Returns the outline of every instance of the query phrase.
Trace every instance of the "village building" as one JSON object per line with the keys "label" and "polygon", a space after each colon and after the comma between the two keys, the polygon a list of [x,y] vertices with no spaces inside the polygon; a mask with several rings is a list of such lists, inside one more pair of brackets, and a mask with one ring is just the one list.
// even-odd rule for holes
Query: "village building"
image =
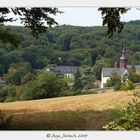
{"label": "village building", "polygon": [[7,86],[6,81],[2,79],[4,78],[2,77],[0,77],[0,86],[3,87]]}
{"label": "village building", "polygon": [[79,68],[80,71],[82,68],[78,66],[52,66],[54,67],[45,68],[45,71],[51,71],[59,74],[60,75],[64,75],[62,76],[66,77],[74,78],[74,76],[76,72]]}
{"label": "village building", "polygon": [[[128,74],[128,69],[132,68],[131,67],[131,65],[128,65],[128,61],[126,55],[126,51],[123,47],[122,51],[121,56],[119,59],[119,64],[117,65],[116,63],[114,68],[108,68],[110,67],[104,68],[102,68],[101,75],[101,82],[100,87],[103,88],[104,88],[104,86],[107,82],[107,81],[114,72],[118,74],[118,76],[121,76],[122,77],[126,74]],[[136,72],[140,72],[140,65],[135,65],[136,71]]]}

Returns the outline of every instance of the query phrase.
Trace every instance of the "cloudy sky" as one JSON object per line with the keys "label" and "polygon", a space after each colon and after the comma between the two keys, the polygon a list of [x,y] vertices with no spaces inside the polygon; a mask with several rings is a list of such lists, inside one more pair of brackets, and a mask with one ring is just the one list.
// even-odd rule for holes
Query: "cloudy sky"
{"label": "cloudy sky", "polygon": [[[66,24],[67,25],[85,26],[95,26],[102,25],[102,19],[101,14],[98,10],[98,8],[86,7],[66,7],[68,8],[64,7],[66,8],[59,8],[59,10],[64,12],[65,13],[59,14],[55,17],[56,20],[59,24],[60,25]],[[140,21],[140,10],[136,9],[137,8],[132,8],[128,13],[123,15],[121,18],[122,21],[126,21],[135,20],[139,19]],[[20,25],[19,21],[18,21],[14,23],[11,24],[16,25]]]}

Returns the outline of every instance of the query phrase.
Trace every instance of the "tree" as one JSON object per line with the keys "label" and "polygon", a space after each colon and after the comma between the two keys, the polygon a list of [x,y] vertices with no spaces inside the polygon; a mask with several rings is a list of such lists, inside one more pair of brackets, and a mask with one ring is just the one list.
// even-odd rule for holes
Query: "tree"
{"label": "tree", "polygon": [[126,13],[129,9],[130,8],[128,8],[101,8],[97,9],[102,12],[101,13],[103,18],[103,26],[107,25],[108,28],[107,33],[107,34],[110,38],[113,34],[113,33],[117,31],[119,33],[121,32],[123,28],[123,24],[120,20],[121,13],[122,14]]}
{"label": "tree", "polygon": [[105,59],[103,58],[100,59],[102,60],[97,60],[93,68],[93,73],[95,76],[97,80],[101,80],[101,71],[103,67],[105,67],[109,66],[109,63],[105,62]]}
{"label": "tree", "polygon": [[36,77],[35,74],[34,74],[30,72],[29,72],[23,76],[22,77],[20,81],[21,84],[24,84],[30,81],[35,80]]}
{"label": "tree", "polygon": [[128,75],[128,79],[135,83],[140,82],[140,73],[137,73],[136,70],[134,63],[132,63],[132,65],[130,69],[128,69],[129,73]]}
{"label": "tree", "polygon": [[110,77],[107,81],[106,86],[109,87],[117,85],[121,85],[121,77],[119,76],[118,75],[116,72],[113,72]]}
{"label": "tree", "polygon": [[[20,19],[21,23],[22,24],[26,27],[30,28],[34,36],[38,36],[42,33],[46,32],[47,26],[44,25],[47,24],[50,28],[53,25],[57,25],[57,22],[49,15],[56,15],[58,13],[63,13],[56,8],[18,8],[14,7],[16,8],[0,8],[0,25],[4,25],[4,23],[8,22],[12,22],[18,20],[16,19]],[[3,31],[1,28],[0,33],[0,40],[4,42],[5,43],[9,42],[13,44],[13,45],[17,45],[19,42],[19,41],[15,35],[11,34],[7,29],[6,27]],[[9,17],[8,15],[9,13],[13,13],[16,17],[17,18]]]}
{"label": "tree", "polygon": [[37,79],[31,81],[26,84],[23,88],[22,94],[21,95],[21,99],[24,100],[37,99],[48,98],[57,97],[61,94],[66,90],[67,90],[68,86],[66,82],[62,79],[56,76],[56,74],[51,72],[46,72],[48,73],[43,73],[38,75]]}
{"label": "tree", "polygon": [[89,66],[93,66],[94,62],[93,63],[94,59],[93,61],[93,56],[91,52],[89,52],[88,56],[88,60]]}
{"label": "tree", "polygon": [[82,78],[80,79],[82,79],[82,83],[85,89],[91,89],[97,86],[95,84],[96,79],[94,75],[93,76],[93,71],[92,67],[88,67],[84,70]]}
{"label": "tree", "polygon": [[128,90],[132,90],[136,87],[135,86],[132,81],[128,80],[124,82],[123,82],[121,86],[121,90],[127,91]]}
{"label": "tree", "polygon": [[74,90],[79,90],[83,88],[83,86],[81,78],[81,74],[79,69],[78,68],[74,76],[74,85],[73,86]]}
{"label": "tree", "polygon": [[[1,26],[0,31],[0,41],[3,43],[10,43],[14,46],[17,47],[20,41],[20,39],[18,35],[11,32],[10,28],[6,27],[1,28],[3,27],[0,25]],[[0,23],[1,25],[1,21]]]}
{"label": "tree", "polygon": [[3,66],[3,71],[6,72],[7,72],[7,71],[12,63],[20,63],[22,54],[22,52],[17,50],[13,50],[15,51],[6,52],[8,53],[5,52],[0,58],[0,62]]}
{"label": "tree", "polygon": [[22,78],[29,72],[31,71],[31,68],[30,63],[26,62],[21,62],[23,63],[16,64],[12,64],[8,70],[8,72],[5,76],[6,81],[11,84],[18,85],[22,84],[21,83]]}
{"label": "tree", "polygon": [[0,88],[0,102],[4,102],[7,96],[7,92],[5,88],[1,87]]}
{"label": "tree", "polygon": [[0,64],[0,74],[1,76],[4,72],[3,66]]}
{"label": "tree", "polygon": [[7,86],[6,88],[7,96],[4,102],[11,102],[16,100],[16,88],[13,86]]}
{"label": "tree", "polygon": [[71,49],[70,46],[71,40],[74,34],[70,33],[66,33],[62,34],[59,38],[58,43],[60,45],[60,49],[63,51],[69,51]]}

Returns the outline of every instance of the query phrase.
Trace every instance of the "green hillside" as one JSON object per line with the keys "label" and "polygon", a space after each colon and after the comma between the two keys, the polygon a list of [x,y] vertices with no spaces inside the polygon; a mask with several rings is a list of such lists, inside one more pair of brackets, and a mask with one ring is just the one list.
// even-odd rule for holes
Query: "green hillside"
{"label": "green hillside", "polygon": [[[122,45],[127,49],[129,61],[128,62],[130,65],[133,61],[135,64],[139,64],[140,58],[140,21],[130,21],[132,22],[125,23],[123,32],[120,35],[116,34],[111,38],[106,37],[106,27],[85,27],[69,26],[65,25],[56,27],[50,29],[44,34],[43,34],[41,38],[37,39],[32,36],[29,30],[22,27],[14,27],[10,26],[11,32],[12,32],[18,35],[20,42],[18,49],[8,44],[0,43],[0,63],[2,68],[1,73],[7,70],[11,63],[17,63],[22,61],[26,61],[30,62],[31,66],[34,68],[42,68],[49,65],[72,65],[76,66],[85,65],[93,65],[99,63],[103,63],[104,66],[113,66],[118,57],[119,57]],[[58,57],[62,57],[62,62],[59,61]]]}

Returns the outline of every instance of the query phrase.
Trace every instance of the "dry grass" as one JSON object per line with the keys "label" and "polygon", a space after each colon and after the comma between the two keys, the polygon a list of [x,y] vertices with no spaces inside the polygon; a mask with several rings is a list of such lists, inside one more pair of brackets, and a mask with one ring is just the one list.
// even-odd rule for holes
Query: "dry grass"
{"label": "dry grass", "polygon": [[44,130],[42,129],[53,130],[97,130],[102,129],[102,126],[106,124],[109,121],[117,117],[118,117],[119,113],[118,113],[120,109],[125,108],[128,102],[132,101],[133,96],[132,92],[128,91],[130,92],[114,92],[110,93],[94,94],[77,96],[65,97],[49,99],[38,100],[28,101],[20,101],[9,103],[0,103],[0,108],[3,112],[7,114],[11,114],[14,116],[13,129],[39,129]]}

